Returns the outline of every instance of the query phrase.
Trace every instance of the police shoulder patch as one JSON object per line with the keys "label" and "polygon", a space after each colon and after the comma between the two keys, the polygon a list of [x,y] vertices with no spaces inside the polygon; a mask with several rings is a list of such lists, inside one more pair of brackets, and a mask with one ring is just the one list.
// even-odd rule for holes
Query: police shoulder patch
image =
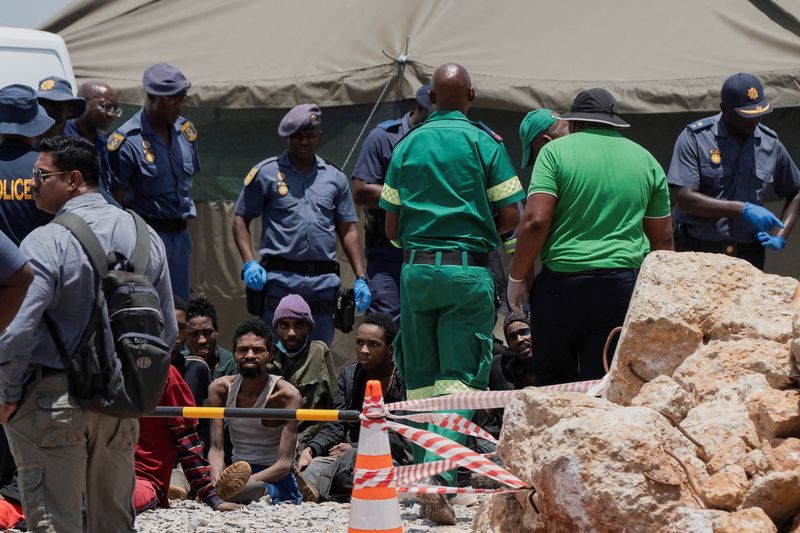
{"label": "police shoulder patch", "polygon": [[694,133],[710,127],[714,124],[714,117],[710,117],[705,119],[694,122],[687,125],[688,130]]}
{"label": "police shoulder patch", "polygon": [[778,133],[773,130],[769,128],[761,123],[758,123],[758,128],[765,134],[777,139],[778,137]]}
{"label": "police shoulder patch", "polygon": [[476,126],[490,135],[496,142],[501,143],[503,142],[503,138],[495,132],[484,123],[479,121],[480,122],[473,122]]}
{"label": "police shoulder patch", "polygon": [[119,148],[126,138],[125,136],[118,132],[114,132],[108,139],[107,144],[107,149],[110,151],[114,151]]}
{"label": "police shoulder patch", "polygon": [[188,141],[193,142],[195,141],[198,135],[197,131],[193,125],[191,121],[187,120],[180,126],[180,131]]}
{"label": "police shoulder patch", "polygon": [[260,169],[260,168],[257,164],[256,166],[252,167],[244,179],[244,186],[248,186],[253,180],[258,173]]}

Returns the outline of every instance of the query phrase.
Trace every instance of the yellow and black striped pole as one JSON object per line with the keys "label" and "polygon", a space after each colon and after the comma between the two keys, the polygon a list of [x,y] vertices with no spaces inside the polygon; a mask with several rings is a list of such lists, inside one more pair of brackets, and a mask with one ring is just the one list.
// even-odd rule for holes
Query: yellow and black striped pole
{"label": "yellow and black striped pole", "polygon": [[350,422],[359,422],[360,412],[355,410],[309,409],[250,408],[206,407],[182,407],[158,406],[150,413],[143,416],[148,417],[167,417],[206,418],[251,418],[275,420],[291,420],[325,422],[331,421]]}

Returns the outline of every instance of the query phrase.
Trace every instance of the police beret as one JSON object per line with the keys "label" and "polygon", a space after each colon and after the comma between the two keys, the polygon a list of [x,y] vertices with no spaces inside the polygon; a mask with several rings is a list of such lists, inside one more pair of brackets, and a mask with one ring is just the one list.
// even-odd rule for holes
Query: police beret
{"label": "police beret", "polygon": [[40,81],[38,85],[37,95],[38,99],[55,102],[68,102],[74,105],[73,113],[70,118],[78,117],[84,113],[86,106],[86,99],[75,96],[72,91],[72,86],[70,82],[60,77],[51,76]]}
{"label": "police beret", "polygon": [[321,111],[318,105],[314,104],[301,104],[293,108],[284,116],[279,125],[278,130],[278,135],[282,137],[288,137],[301,130],[315,127],[321,125]]}
{"label": "police beret", "polygon": [[147,93],[156,96],[172,96],[187,91],[191,85],[190,81],[186,78],[180,70],[173,66],[166,63],[158,63],[145,70],[143,76],[143,87]]}

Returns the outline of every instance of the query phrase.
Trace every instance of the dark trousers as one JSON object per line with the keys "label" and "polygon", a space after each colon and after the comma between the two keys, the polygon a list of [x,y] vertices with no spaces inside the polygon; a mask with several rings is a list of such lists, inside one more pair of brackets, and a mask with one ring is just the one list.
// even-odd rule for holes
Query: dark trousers
{"label": "dark trousers", "polygon": [[716,253],[730,256],[745,260],[749,262],[757,268],[763,271],[765,263],[765,248],[759,243],[754,241],[749,243],[719,242],[704,241],[693,237],[689,235],[685,227],[681,224],[677,224],[674,232],[675,246],[676,251],[683,252],[689,251],[694,252]]}
{"label": "dark trousers", "polygon": [[[570,273],[559,273],[544,267],[535,279],[530,301],[532,318],[532,344],[534,371],[538,385],[544,385],[598,379],[604,375],[602,356],[604,345],[611,330],[623,324],[638,273],[638,269],[601,269]],[[609,350],[609,364],[616,345],[612,344]]]}

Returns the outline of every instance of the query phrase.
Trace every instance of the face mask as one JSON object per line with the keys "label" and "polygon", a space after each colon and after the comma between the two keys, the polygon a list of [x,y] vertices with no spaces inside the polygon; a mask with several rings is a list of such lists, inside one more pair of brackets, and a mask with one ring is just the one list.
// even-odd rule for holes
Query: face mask
{"label": "face mask", "polygon": [[307,337],[305,343],[297,350],[293,352],[288,351],[285,347],[280,340],[277,341],[276,346],[279,350],[287,356],[287,357],[292,358],[303,352],[309,343],[309,337]]}

